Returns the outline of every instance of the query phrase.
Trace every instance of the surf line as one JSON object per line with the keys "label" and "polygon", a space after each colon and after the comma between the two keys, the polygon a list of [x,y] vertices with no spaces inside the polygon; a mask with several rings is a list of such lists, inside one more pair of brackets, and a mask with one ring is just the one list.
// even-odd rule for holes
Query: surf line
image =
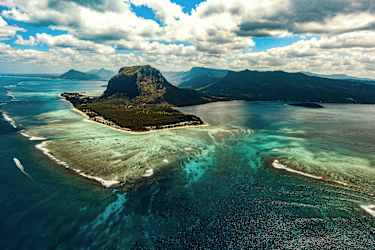
{"label": "surf line", "polygon": [[360,205],[360,206],[362,209],[373,217],[375,217],[375,204],[371,205]]}
{"label": "surf line", "polygon": [[4,111],[2,114],[4,120],[8,122],[12,127],[16,129],[17,127],[15,120],[6,113]]}
{"label": "surf line", "polygon": [[106,180],[99,177],[94,176],[83,173],[81,170],[73,168],[67,163],[55,157],[51,151],[46,147],[49,141],[44,141],[34,147],[42,151],[45,155],[58,164],[77,173],[77,174],[87,178],[88,179],[94,180],[98,182],[103,186],[107,188],[109,188],[120,185],[120,181],[114,180]]}
{"label": "surf line", "polygon": [[318,176],[314,175],[290,168],[288,166],[281,163],[280,162],[280,161],[276,159],[272,163],[272,167],[276,169],[282,170],[299,175],[314,179],[327,182],[328,183],[334,184],[338,184],[344,186],[349,186],[349,184],[341,181],[333,180],[329,180],[322,176]]}
{"label": "surf line", "polygon": [[20,134],[23,136],[27,138],[31,141],[40,141],[47,140],[46,138],[42,137],[35,136],[29,135],[29,134],[24,131],[26,130],[22,130],[21,129]]}
{"label": "surf line", "polygon": [[23,174],[30,179],[33,180],[32,178],[26,171],[20,160],[14,157],[13,160],[16,166],[21,172]]}

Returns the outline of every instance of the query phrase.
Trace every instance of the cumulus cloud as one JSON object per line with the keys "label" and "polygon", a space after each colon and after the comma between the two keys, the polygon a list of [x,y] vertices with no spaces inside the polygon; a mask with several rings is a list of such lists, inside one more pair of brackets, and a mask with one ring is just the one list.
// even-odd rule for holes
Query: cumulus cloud
{"label": "cumulus cloud", "polygon": [[69,34],[66,34],[54,36],[44,33],[39,33],[34,36],[31,36],[27,39],[25,39],[21,36],[17,36],[16,43],[20,45],[26,45],[33,46],[39,44],[43,44],[48,45],[49,48],[54,47],[68,48],[72,48],[76,49],[80,51],[93,52],[103,54],[110,54],[115,52],[114,48],[110,46],[99,44],[89,41],[81,40]]}
{"label": "cumulus cloud", "polygon": [[375,31],[360,31],[356,32],[352,32],[339,35],[335,36],[325,36],[320,39],[318,43],[319,44],[319,48],[324,49],[339,49],[362,48],[375,48]]}
{"label": "cumulus cloud", "polygon": [[136,6],[145,6],[151,8],[155,13],[158,18],[164,23],[172,23],[186,17],[186,15],[183,11],[181,6],[168,0],[130,0],[131,3]]}
{"label": "cumulus cloud", "polygon": [[[50,60],[65,65],[90,64],[119,66],[135,63],[149,63],[164,69],[185,69],[191,66],[210,66],[237,69],[251,68],[266,69],[280,69],[294,71],[336,72],[341,73],[348,72],[359,75],[374,74],[368,70],[374,68],[375,34],[375,5],[371,1],[355,0],[266,0],[262,1],[248,0],[207,0],[200,3],[188,13],[183,11],[183,7],[170,0],[3,0],[0,4],[5,7],[1,14],[4,18],[29,23],[33,25],[57,29],[67,34],[53,35],[45,33],[36,34],[26,38],[18,34],[16,41],[17,45],[27,45],[29,50],[24,50],[29,59],[34,56],[36,60]],[[276,41],[280,38],[290,36],[301,37],[300,41],[285,47],[274,48],[260,52],[255,52],[257,37],[273,37]],[[14,37],[20,28],[8,25],[4,19],[0,17],[0,39],[6,37]],[[158,20],[147,19],[134,12],[134,6],[144,6],[151,9]],[[22,50],[7,46],[3,48],[22,58]],[[37,51],[40,44],[47,45],[48,51]],[[34,46],[34,50],[29,49]]]}
{"label": "cumulus cloud", "polygon": [[16,26],[7,25],[9,24],[0,16],[0,40],[2,40],[10,38],[15,36],[17,32],[22,31],[24,31],[25,30]]}
{"label": "cumulus cloud", "polygon": [[20,21],[25,21],[40,26],[47,26],[68,31],[78,37],[94,39],[110,40],[114,40],[131,36],[148,36],[157,33],[159,26],[155,21],[138,17],[131,10],[127,2],[115,0],[103,0],[87,1],[81,0],[67,1],[45,0],[4,0],[6,1],[13,2],[15,7],[3,11],[2,15],[9,18]]}

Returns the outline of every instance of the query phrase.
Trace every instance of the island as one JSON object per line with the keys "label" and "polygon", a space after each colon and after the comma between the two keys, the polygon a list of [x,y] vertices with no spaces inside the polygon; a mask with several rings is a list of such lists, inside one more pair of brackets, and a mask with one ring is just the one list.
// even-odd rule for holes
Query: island
{"label": "island", "polygon": [[204,95],[194,90],[180,89],[170,84],[162,75],[158,70],[148,65],[140,66],[124,67],[120,69],[118,74],[109,81],[107,88],[101,96],[97,97],[92,97],[77,93],[62,93],[61,95],[74,106],[74,108],[85,114],[90,120],[118,129],[135,132],[141,132],[159,129],[203,125],[204,123],[199,117],[189,114],[184,114],[174,107],[207,103],[215,100],[215,98]]}
{"label": "island", "polygon": [[321,109],[325,107],[320,104],[311,102],[301,102],[297,103],[289,103],[290,106],[302,107],[306,108],[319,109]]}

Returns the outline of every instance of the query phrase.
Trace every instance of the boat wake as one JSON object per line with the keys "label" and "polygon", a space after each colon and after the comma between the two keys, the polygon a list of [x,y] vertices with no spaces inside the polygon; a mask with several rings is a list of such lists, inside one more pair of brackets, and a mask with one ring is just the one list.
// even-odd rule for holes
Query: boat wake
{"label": "boat wake", "polygon": [[310,174],[300,171],[292,169],[283,164],[278,161],[280,160],[275,160],[272,162],[272,166],[276,169],[284,170],[285,171],[300,175],[311,178],[319,180],[323,180],[324,178],[322,176],[318,176]]}
{"label": "boat wake", "polygon": [[13,160],[16,166],[21,172],[23,174],[30,179],[33,180],[31,176],[28,174],[24,168],[24,167],[19,159],[15,158],[13,158]]}

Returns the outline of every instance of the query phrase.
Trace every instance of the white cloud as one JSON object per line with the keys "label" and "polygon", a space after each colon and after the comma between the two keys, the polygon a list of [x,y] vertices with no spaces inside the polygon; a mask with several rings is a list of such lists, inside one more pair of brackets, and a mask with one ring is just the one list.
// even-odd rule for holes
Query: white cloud
{"label": "white cloud", "polygon": [[181,6],[168,0],[130,0],[131,3],[137,6],[146,6],[150,8],[154,11],[156,15],[163,23],[167,23],[167,24],[175,22],[187,16],[183,11]]}
{"label": "white cloud", "polygon": [[320,39],[319,43],[319,47],[322,49],[333,49],[368,48],[375,48],[375,31],[359,31],[357,32],[353,32],[342,34],[335,36],[324,36]]}
{"label": "white cloud", "polygon": [[115,52],[114,48],[110,46],[100,44],[89,41],[81,40],[69,34],[66,34],[54,36],[44,33],[39,33],[34,36],[32,36],[25,40],[22,36],[17,36],[16,43],[20,45],[26,45],[33,46],[39,44],[43,44],[48,45],[49,48],[59,47],[66,48],[73,48],[80,51],[93,52],[104,54],[111,54]]}
{"label": "white cloud", "polygon": [[9,24],[0,16],[0,40],[1,40],[13,37],[15,36],[17,32],[22,31],[24,31],[25,30],[16,26],[7,25]]}
{"label": "white cloud", "polygon": [[[356,0],[235,0],[226,1],[218,0],[205,0],[189,13],[184,13],[181,6],[169,0],[73,0],[69,1],[43,0],[3,0],[0,4],[8,7],[1,13],[4,17],[41,26],[64,30],[67,34],[54,36],[47,34],[37,34],[26,39],[18,34],[16,42],[20,45],[35,46],[39,44],[48,45],[49,51],[27,50],[15,49],[11,47],[3,48],[22,58],[24,52],[26,57],[41,61],[48,60],[65,65],[90,65],[119,67],[123,64],[142,63],[149,63],[164,69],[185,69],[191,66],[209,66],[238,69],[250,68],[267,69],[279,69],[295,71],[307,71],[345,73],[367,76],[375,74],[372,70],[375,66],[375,6],[368,1]],[[261,52],[254,52],[255,43],[254,38],[258,36],[286,37],[292,35],[311,37],[312,33],[316,38],[302,40],[286,47],[276,48]],[[131,5],[150,7],[161,23],[135,15]],[[0,37],[14,37],[18,30],[0,19]],[[13,56],[7,55],[13,60]]]}
{"label": "white cloud", "polygon": [[53,27],[68,31],[79,37],[107,40],[116,39],[132,36],[149,36],[156,33],[160,26],[154,21],[138,17],[132,12],[127,2],[112,0],[98,1],[92,4],[100,8],[93,8],[89,5],[81,5],[84,1],[66,1],[32,0],[5,0],[14,3],[14,7],[9,10],[4,10],[1,15],[20,21],[27,21],[36,25]]}

